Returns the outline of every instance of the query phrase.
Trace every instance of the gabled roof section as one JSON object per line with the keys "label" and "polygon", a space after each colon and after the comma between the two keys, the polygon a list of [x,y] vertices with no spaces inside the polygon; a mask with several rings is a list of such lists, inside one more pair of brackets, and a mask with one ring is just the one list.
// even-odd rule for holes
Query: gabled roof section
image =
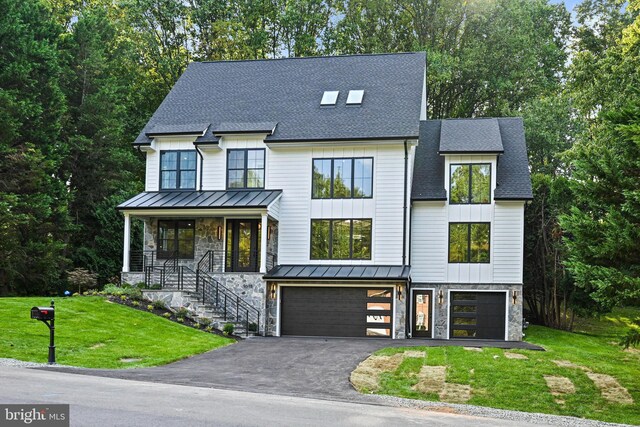
{"label": "gabled roof section", "polygon": [[240,208],[266,208],[281,195],[282,190],[230,190],[226,191],[166,191],[162,192],[156,191],[143,192],[120,204],[116,209],[123,210],[154,209],[217,209]]}
{"label": "gabled roof section", "polygon": [[442,121],[439,149],[440,154],[471,153],[502,153],[504,150],[498,120],[494,118],[486,119],[451,119]]}
{"label": "gabled roof section", "polygon": [[292,280],[296,281],[313,280],[355,280],[360,281],[364,280],[371,281],[404,281],[408,280],[410,271],[410,266],[370,265],[279,265],[264,275],[264,279],[273,280]]}
{"label": "gabled roof section", "polygon": [[272,134],[277,126],[277,122],[222,122],[212,130],[212,133],[216,135],[232,134],[261,133]]}
{"label": "gabled roof section", "polygon": [[[417,138],[418,133],[426,59],[424,52],[413,53],[297,58],[266,60],[203,62],[190,64],[137,138],[134,144],[148,144],[152,141],[147,134],[156,127],[171,124],[202,122],[211,124],[205,135],[197,139],[195,143],[215,143],[219,140],[213,131],[231,123],[277,123],[275,131],[265,139],[269,142]],[[366,91],[366,99],[361,108],[349,108],[346,104],[347,94],[355,88]],[[335,107],[331,108],[321,107],[320,100],[325,91],[340,91]]]}
{"label": "gabled roof section", "polygon": [[[532,191],[523,122],[521,118],[494,118],[497,124],[504,152],[498,156],[497,179],[497,185],[494,195],[494,200],[532,200]],[[448,122],[457,122],[462,120],[429,120],[420,122],[420,137],[419,144],[416,150],[414,172],[412,188],[412,201],[424,201],[447,200],[447,196],[444,187],[445,170],[444,165],[444,156],[438,151],[441,144],[442,127]],[[465,119],[465,126],[469,132],[473,131],[473,122],[479,122],[479,128],[483,128],[487,119]]]}

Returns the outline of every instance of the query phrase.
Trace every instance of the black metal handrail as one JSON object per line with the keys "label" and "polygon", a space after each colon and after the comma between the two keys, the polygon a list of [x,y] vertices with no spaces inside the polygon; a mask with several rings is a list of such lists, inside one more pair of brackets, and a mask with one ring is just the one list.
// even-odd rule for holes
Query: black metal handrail
{"label": "black metal handrail", "polygon": [[231,320],[237,323],[244,323],[245,329],[245,335],[249,335],[250,324],[255,323],[257,332],[260,330],[260,311],[244,300],[239,296],[221,284],[221,283],[204,271],[199,270],[196,272],[197,281],[196,288],[198,291],[198,298],[205,304],[210,304],[222,312],[224,321]]}
{"label": "black metal handrail", "polygon": [[[260,255],[257,250],[249,251],[241,251],[237,250],[231,251],[218,251],[210,250],[205,253],[197,264],[196,271],[200,270],[207,272],[259,272],[260,262]],[[240,268],[236,269],[233,261],[242,257],[251,260],[256,264],[249,269],[245,270]],[[266,263],[267,272],[277,266],[277,254],[269,252],[267,252]]]}

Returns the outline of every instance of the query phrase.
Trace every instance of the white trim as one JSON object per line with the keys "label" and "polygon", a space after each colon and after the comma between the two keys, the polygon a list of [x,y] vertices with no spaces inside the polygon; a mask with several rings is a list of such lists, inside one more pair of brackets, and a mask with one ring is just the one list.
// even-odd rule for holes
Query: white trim
{"label": "white trim", "polygon": [[510,289],[502,290],[497,290],[489,289],[485,290],[475,289],[452,289],[447,289],[447,298],[448,302],[447,307],[447,318],[446,322],[447,328],[447,339],[450,339],[450,317],[451,299],[450,292],[494,292],[492,293],[500,292],[505,293],[505,333],[504,340],[508,342],[508,332],[509,334],[508,325],[509,314],[508,310],[509,296]]}
{"label": "white trim", "polygon": [[[436,295],[435,288],[414,288],[412,287],[410,291],[409,311],[408,315],[410,319],[409,326],[409,332],[411,335],[411,339],[433,339],[435,330],[434,326],[435,324],[435,302]],[[413,326],[413,300],[414,302],[413,293],[415,291],[431,291],[431,299],[430,303],[431,317],[430,327],[431,337],[414,337],[412,328]]]}
{"label": "white trim", "polygon": [[129,213],[125,212],[124,215],[124,225],[123,258],[123,266],[122,271],[125,273],[129,272],[130,267],[129,263],[130,251],[130,225],[131,219]]}
{"label": "white trim", "polygon": [[[395,339],[395,326],[396,320],[395,318],[397,299],[396,291],[397,292],[396,286],[398,282],[394,282],[393,284],[385,284],[387,285],[379,284],[361,284],[337,286],[334,284],[312,284],[308,287],[326,287],[363,288],[387,288],[392,287],[393,291],[392,320],[391,339]],[[299,284],[301,283],[283,283],[277,282],[277,287],[276,291],[277,295],[276,299],[277,303],[276,318],[276,332],[275,336],[281,336],[281,296],[280,289],[283,287],[306,287]],[[267,295],[268,293],[269,280],[267,280]]]}
{"label": "white trim", "polygon": [[265,275],[266,271],[267,246],[268,222],[268,217],[266,212],[261,215],[260,240],[260,259],[259,272]]}
{"label": "white trim", "polygon": [[187,208],[169,209],[121,209],[122,212],[134,216],[149,217],[166,216],[181,217],[190,216],[213,217],[220,217],[224,216],[233,217],[252,218],[250,217],[259,218],[261,214],[267,212],[266,208],[262,207],[260,208],[254,208],[218,209],[191,209]]}
{"label": "white trim", "polygon": [[318,145],[324,146],[361,146],[366,145],[370,146],[385,145],[403,145],[406,140],[409,145],[418,145],[418,139],[406,138],[408,139],[400,138],[401,139],[377,140],[358,140],[358,139],[342,141],[326,141],[322,140],[300,141],[275,141],[265,140],[265,145],[271,149],[276,149],[280,147],[284,148],[299,147],[318,147]]}

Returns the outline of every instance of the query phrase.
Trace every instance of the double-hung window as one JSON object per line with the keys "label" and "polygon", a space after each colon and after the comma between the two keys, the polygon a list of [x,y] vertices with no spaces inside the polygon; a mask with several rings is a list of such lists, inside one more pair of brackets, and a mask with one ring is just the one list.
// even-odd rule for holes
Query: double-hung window
{"label": "double-hung window", "polygon": [[227,189],[264,188],[265,170],[265,149],[228,149],[227,166]]}
{"label": "double-hung window", "polygon": [[450,185],[449,200],[451,204],[487,204],[491,202],[491,164],[477,163],[479,164],[450,164]]}
{"label": "double-hung window", "polygon": [[371,249],[372,219],[311,219],[311,259],[371,259]]}
{"label": "double-hung window", "polygon": [[368,198],[372,197],[373,172],[373,158],[322,158],[324,159],[313,159],[312,198],[317,199],[344,198]]}
{"label": "double-hung window", "polygon": [[181,150],[179,151],[162,151],[160,155],[160,190],[195,190],[196,186],[196,154],[195,150]]}
{"label": "double-hung window", "polygon": [[490,263],[490,223],[450,223],[449,228],[449,263]]}

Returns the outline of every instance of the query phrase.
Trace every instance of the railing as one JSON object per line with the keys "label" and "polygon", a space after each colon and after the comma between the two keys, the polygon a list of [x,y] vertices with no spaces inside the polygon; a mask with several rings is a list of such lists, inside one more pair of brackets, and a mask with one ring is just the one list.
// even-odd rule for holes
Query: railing
{"label": "railing", "polygon": [[144,272],[147,267],[152,266],[157,267],[164,264],[171,263],[177,263],[177,251],[146,250],[134,250],[130,252],[129,261],[129,272]]}
{"label": "railing", "polygon": [[255,330],[260,331],[260,311],[245,301],[236,294],[224,286],[204,271],[197,271],[197,281],[196,288],[198,291],[198,297],[203,303],[212,305],[222,313],[224,321],[231,320],[245,325],[245,335],[249,335],[251,323],[255,323]]}
{"label": "railing", "polygon": [[[260,262],[259,258],[260,254],[258,250],[248,251],[227,251],[225,256],[225,252],[208,250],[197,264],[196,271],[204,271],[209,273],[214,272],[259,272]],[[269,271],[277,265],[277,255],[268,251],[266,259],[266,270]],[[238,261],[241,261],[241,265],[238,265]]]}

